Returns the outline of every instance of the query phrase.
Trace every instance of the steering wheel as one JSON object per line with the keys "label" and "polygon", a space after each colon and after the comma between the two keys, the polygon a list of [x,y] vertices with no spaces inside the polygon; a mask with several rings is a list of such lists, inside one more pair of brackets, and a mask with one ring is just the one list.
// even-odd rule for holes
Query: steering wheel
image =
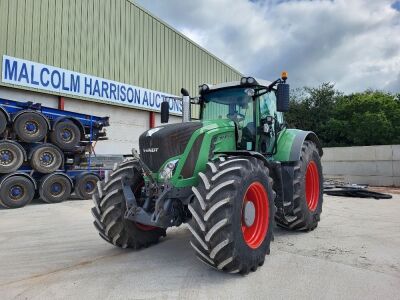
{"label": "steering wheel", "polygon": [[235,113],[229,114],[228,112],[227,117],[230,119],[235,122],[241,122],[245,119],[245,115],[242,114],[237,112],[233,112]]}

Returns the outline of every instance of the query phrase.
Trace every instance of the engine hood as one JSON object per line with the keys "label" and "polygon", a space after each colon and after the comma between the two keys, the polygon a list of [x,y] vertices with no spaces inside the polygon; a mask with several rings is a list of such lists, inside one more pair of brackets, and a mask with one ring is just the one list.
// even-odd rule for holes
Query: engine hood
{"label": "engine hood", "polygon": [[147,130],[139,138],[139,142],[140,154],[142,159],[150,169],[153,172],[158,172],[161,167],[168,159],[182,154],[195,131],[199,130],[199,134],[203,133],[207,131],[223,127],[234,127],[234,123],[229,120],[224,120],[209,121],[199,122],[201,121],[180,123],[164,125]]}

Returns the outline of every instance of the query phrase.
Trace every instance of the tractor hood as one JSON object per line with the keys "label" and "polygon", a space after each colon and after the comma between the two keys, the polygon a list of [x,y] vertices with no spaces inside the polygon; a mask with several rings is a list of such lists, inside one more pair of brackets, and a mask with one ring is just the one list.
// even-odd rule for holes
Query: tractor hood
{"label": "tractor hood", "polygon": [[161,167],[169,158],[181,155],[184,151],[190,139],[196,130],[200,130],[199,134],[203,133],[207,131],[224,127],[234,127],[234,122],[227,120],[216,120],[214,121],[206,121],[202,122],[198,121],[194,122],[188,122],[164,125],[147,130],[139,138],[139,142],[140,154],[142,159],[150,169],[153,172],[158,172]]}

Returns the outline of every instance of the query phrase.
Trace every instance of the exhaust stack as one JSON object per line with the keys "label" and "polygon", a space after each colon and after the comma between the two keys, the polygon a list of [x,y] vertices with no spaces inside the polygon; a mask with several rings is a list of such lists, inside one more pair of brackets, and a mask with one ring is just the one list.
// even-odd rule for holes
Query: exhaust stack
{"label": "exhaust stack", "polygon": [[189,93],[186,89],[182,88],[181,91],[182,97],[183,95],[182,102],[182,122],[189,122],[191,118],[190,109],[190,100]]}

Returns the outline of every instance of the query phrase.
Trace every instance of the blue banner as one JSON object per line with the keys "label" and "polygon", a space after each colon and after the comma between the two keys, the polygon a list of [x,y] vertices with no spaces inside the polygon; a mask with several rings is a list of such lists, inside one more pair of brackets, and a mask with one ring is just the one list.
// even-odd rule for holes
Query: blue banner
{"label": "blue banner", "polygon": [[176,96],[127,84],[105,79],[76,72],[56,67],[42,64],[30,61],[3,55],[2,68],[2,82],[10,84],[70,95],[94,99],[105,102],[109,104],[122,104],[142,109],[154,111],[160,111],[161,102],[167,99],[170,105],[170,112],[174,114],[182,115],[182,105],[181,101],[172,98]]}

